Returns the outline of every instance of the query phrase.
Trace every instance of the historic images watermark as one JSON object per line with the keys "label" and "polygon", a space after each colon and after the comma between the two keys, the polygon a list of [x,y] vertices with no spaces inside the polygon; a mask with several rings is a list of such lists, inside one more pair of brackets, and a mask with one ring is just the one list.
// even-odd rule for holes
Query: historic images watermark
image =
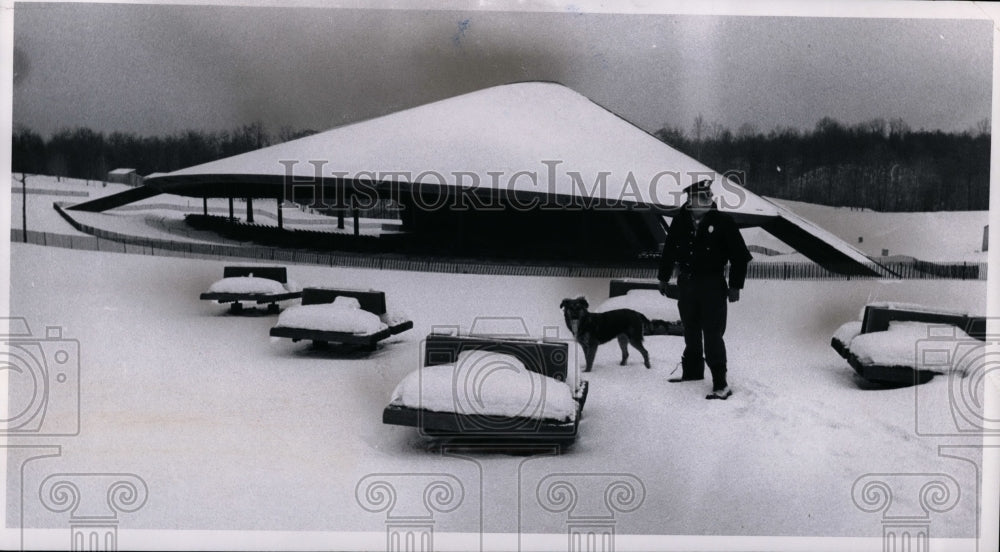
{"label": "historic images watermark", "polygon": [[113,551],[118,549],[119,514],[136,512],[145,505],[148,495],[148,486],[142,478],[133,473],[55,473],[45,478],[39,487],[38,498],[46,509],[54,513],[69,513],[70,542],[72,550]]}
{"label": "historic images watermark", "polygon": [[884,552],[903,551],[928,551],[930,542],[932,514],[948,512],[957,505],[961,495],[959,484],[952,476],[942,473],[870,473],[857,478],[852,487],[852,498],[856,507],[866,512],[881,513],[883,548]]}
{"label": "historic images watermark", "polygon": [[47,326],[43,334],[33,334],[25,318],[8,318],[8,334],[0,336],[0,367],[7,379],[7,413],[0,421],[0,435],[15,436],[74,436],[80,433],[80,345],[77,340],[64,337],[62,326]]}
{"label": "historic images watermark", "polygon": [[586,473],[560,472],[545,475],[534,486],[534,495],[522,496],[519,512],[537,512],[538,507],[555,517],[565,527],[567,552],[611,552],[615,550],[616,529],[621,515],[634,512],[642,506],[646,497],[646,487],[638,476],[626,473]]}
{"label": "historic images watermark", "polygon": [[[81,434],[81,346],[79,340],[67,336],[64,327],[48,325],[43,333],[34,333],[25,317],[4,318],[8,330],[0,338],[0,369],[7,381],[6,396],[7,412],[0,420],[0,433],[9,443],[0,449],[7,457],[7,470],[17,473],[15,488],[7,488],[9,513],[17,512],[16,526],[19,530],[20,548],[36,547],[35,543],[26,541],[26,508],[39,502],[48,512],[69,514],[69,540],[65,548],[75,550],[118,550],[119,514],[136,512],[147,502],[148,486],[140,476],[130,473],[94,473],[60,472],[47,475],[36,489],[34,479],[26,475],[26,466],[31,462],[61,457],[73,438]],[[44,465],[31,470],[44,474]]]}
{"label": "historic images watermark", "polygon": [[[433,551],[434,534],[444,516],[456,511],[478,482],[480,516],[483,501],[516,507],[516,548],[531,547],[521,537],[555,532],[565,534],[565,551],[613,551],[620,518],[639,509],[646,499],[646,487],[638,476],[629,473],[552,469],[552,464],[533,460],[561,455],[575,438],[583,402],[578,393],[587,387],[579,378],[579,366],[576,343],[560,338],[560,328],[552,325],[532,334],[526,321],[519,317],[476,317],[468,327],[437,326],[421,344],[420,368],[399,385],[390,404],[405,404],[429,416],[416,424],[423,438],[445,441],[437,449],[443,456],[472,461],[478,468],[478,481],[461,479],[454,473],[375,473],[360,478],[354,497],[365,511],[386,514],[386,551]],[[525,458],[516,462],[517,485],[490,484],[484,497],[483,480],[510,481],[512,465],[480,462],[480,454],[498,454]],[[573,408],[568,426],[562,418],[552,419],[552,412],[562,412],[567,404]]]}
{"label": "historic images watermark", "polygon": [[[926,319],[935,320],[946,315],[951,323],[926,322],[926,333],[914,342],[912,353],[914,376],[914,436],[940,440],[939,457],[963,460],[975,468],[974,485],[964,490],[956,477],[942,472],[865,473],[854,482],[851,492],[853,503],[862,511],[881,514],[883,550],[887,552],[898,550],[928,550],[933,536],[931,522],[958,507],[961,501],[975,501],[975,519],[967,519],[971,534],[979,534],[978,512],[982,504],[980,473],[982,469],[984,445],[982,438],[999,434],[1000,422],[986,410],[986,394],[996,394],[995,369],[1000,363],[997,353],[991,350],[1000,340],[987,332],[988,318],[926,312]],[[951,518],[940,526],[956,523]],[[968,443],[956,446],[956,440]]]}
{"label": "historic images watermark", "polygon": [[1000,366],[1000,353],[996,346],[1000,341],[1000,336],[986,332],[991,319],[968,317],[964,329],[950,324],[936,324],[927,326],[927,335],[915,343],[914,356],[917,369],[938,374],[935,378],[946,378],[947,385],[914,385],[914,419],[916,435],[931,437],[976,437],[1000,435],[1000,417],[986,409],[986,395],[1000,393],[1000,382],[996,379]]}
{"label": "historic images watermark", "polygon": [[354,172],[328,170],[329,160],[286,160],[279,161],[283,168],[282,201],[294,201],[315,207],[370,209],[383,198],[394,198],[393,209],[404,210],[409,207],[424,211],[558,210],[579,209],[615,210],[641,209],[651,205],[679,207],[685,200],[684,188],[695,182],[708,179],[718,183],[717,195],[720,208],[735,209],[745,204],[749,196],[742,186],[746,181],[745,172],[737,170],[718,172],[708,170],[683,172],[666,170],[647,176],[639,176],[630,171],[622,174],[604,170],[588,177],[578,171],[562,169],[562,160],[540,160],[537,167],[522,170],[450,171],[371,170]]}
{"label": "historic images watermark", "polygon": [[429,552],[434,550],[434,534],[437,515],[453,512],[462,505],[466,495],[464,486],[457,476],[446,473],[374,473],[366,476],[359,481],[355,490],[355,500],[366,511],[385,514],[386,538],[386,552]]}

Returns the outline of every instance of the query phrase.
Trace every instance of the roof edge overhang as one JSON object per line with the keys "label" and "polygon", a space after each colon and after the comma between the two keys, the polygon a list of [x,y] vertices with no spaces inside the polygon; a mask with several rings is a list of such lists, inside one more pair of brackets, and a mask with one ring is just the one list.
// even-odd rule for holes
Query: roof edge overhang
{"label": "roof edge overhang", "polygon": [[[467,187],[441,183],[416,182],[389,180],[378,181],[332,177],[301,179],[269,174],[201,174],[197,175],[166,175],[146,180],[145,185],[164,193],[201,198],[271,198],[315,205],[322,204],[336,207],[349,206],[352,197],[364,201],[379,199],[410,200],[420,206],[428,206],[427,200],[435,201],[434,209],[451,205],[460,208],[495,205],[499,208],[507,206],[517,208],[582,208],[648,211],[672,217],[681,207],[643,200],[637,195],[626,195],[619,198],[555,193],[543,190],[494,187],[487,185]],[[746,225],[756,225],[768,217],[749,215],[740,219],[753,222]]]}

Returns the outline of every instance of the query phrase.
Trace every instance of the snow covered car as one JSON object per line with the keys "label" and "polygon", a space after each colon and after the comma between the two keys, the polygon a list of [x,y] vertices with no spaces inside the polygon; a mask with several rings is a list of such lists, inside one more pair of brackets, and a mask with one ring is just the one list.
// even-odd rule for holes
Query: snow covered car
{"label": "snow covered car", "polygon": [[651,323],[651,332],[647,335],[683,335],[683,327],[677,306],[676,295],[676,285],[671,285],[666,297],[658,292],[658,281],[652,280],[614,279],[609,284],[609,299],[596,307],[593,312],[606,312],[612,310],[626,308],[642,313]]}
{"label": "snow covered car", "polygon": [[916,304],[879,302],[866,305],[860,315],[860,319],[843,324],[832,336],[831,345],[851,366],[863,378],[874,383],[894,386],[926,383],[936,375],[951,373],[964,375],[974,368],[968,361],[980,357],[985,337],[985,318]]}
{"label": "snow covered car", "polygon": [[268,312],[274,313],[278,311],[278,301],[300,298],[302,291],[296,283],[288,281],[286,267],[238,266],[226,266],[224,270],[223,279],[217,281],[210,286],[207,292],[201,294],[199,299],[215,301],[221,304],[230,302],[230,311],[236,313],[241,312],[245,303],[267,304]]}
{"label": "snow covered car", "polygon": [[315,345],[324,345],[331,342],[358,345],[373,351],[379,341],[412,328],[414,324],[402,313],[387,311],[385,294],[381,291],[322,288],[309,287],[302,291],[302,305],[291,307],[280,314],[275,326],[270,331],[270,336],[290,338],[295,342],[305,339],[313,341]]}
{"label": "snow covered car", "polygon": [[494,440],[525,440],[566,443],[575,440],[589,385],[577,379],[577,370],[569,365],[568,344],[564,341],[551,341],[526,338],[430,334],[425,341],[423,366],[407,375],[396,387],[383,414],[383,423],[416,427],[425,435],[436,437],[455,437]]}

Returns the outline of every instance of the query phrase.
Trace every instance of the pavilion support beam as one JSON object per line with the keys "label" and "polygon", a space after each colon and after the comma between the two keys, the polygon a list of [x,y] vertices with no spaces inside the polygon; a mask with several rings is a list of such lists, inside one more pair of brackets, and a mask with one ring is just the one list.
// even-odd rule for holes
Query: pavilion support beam
{"label": "pavilion support beam", "polygon": [[282,199],[278,197],[276,201],[277,209],[277,223],[279,229],[283,229],[283,222],[282,203]]}
{"label": "pavilion support beam", "polygon": [[208,215],[207,196],[203,197],[203,214],[207,216]]}
{"label": "pavilion support beam", "polygon": [[234,201],[233,197],[230,196],[228,199],[229,215],[229,219],[232,220],[235,218],[234,215]]}
{"label": "pavilion support beam", "polygon": [[247,212],[247,223],[254,223],[253,214],[253,210],[252,197],[246,198]]}

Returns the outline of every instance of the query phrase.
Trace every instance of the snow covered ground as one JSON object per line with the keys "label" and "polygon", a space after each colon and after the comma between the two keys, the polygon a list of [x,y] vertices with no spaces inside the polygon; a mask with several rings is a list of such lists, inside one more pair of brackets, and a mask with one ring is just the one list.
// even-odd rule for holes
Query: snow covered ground
{"label": "snow covered ground", "polygon": [[989,222],[989,211],[902,213],[889,213],[819,205],[785,200],[770,199],[829,231],[871,256],[881,256],[883,249],[888,249],[889,255],[903,255],[934,262],[986,262],[987,253],[982,250],[983,229]]}
{"label": "snow covered ground", "polygon": [[[584,410],[577,442],[565,454],[525,456],[473,451],[451,456],[429,446],[413,428],[383,425],[380,416],[398,382],[420,364],[420,341],[437,325],[470,326],[477,317],[520,317],[533,334],[552,326],[568,338],[558,306],[562,298],[584,295],[595,305],[607,298],[608,280],[400,272],[290,265],[287,276],[301,284],[385,290],[389,307],[411,313],[415,328],[383,342],[373,354],[310,350],[307,344],[267,337],[276,316],[230,316],[224,306],[197,299],[219,277],[226,262],[80,251],[11,244],[11,316],[24,316],[37,335],[48,326],[62,326],[63,337],[80,341],[81,434],[49,441],[64,445],[60,455],[26,464],[24,518],[26,527],[65,527],[66,515],[45,510],[34,492],[47,475],[58,472],[130,472],[147,481],[150,500],[126,520],[129,529],[185,529],[386,531],[386,514],[364,510],[356,495],[358,483],[371,474],[389,474],[400,500],[424,492],[422,473],[450,474],[462,483],[463,500],[453,511],[434,513],[434,531],[561,533],[567,531],[567,515],[540,507],[539,484],[552,474],[626,474],[641,482],[645,499],[632,511],[613,514],[616,534],[882,536],[881,513],[864,513],[852,500],[852,485],[865,474],[941,473],[955,479],[962,492],[951,510],[930,517],[934,537],[970,537],[975,535],[978,492],[975,466],[940,454],[939,444],[975,443],[975,437],[942,439],[917,433],[916,414],[941,429],[953,424],[948,378],[937,378],[918,389],[873,390],[859,384],[849,366],[829,347],[830,336],[871,300],[911,302],[978,313],[985,312],[985,281],[749,281],[740,302],[731,306],[727,336],[733,397],[727,401],[705,401],[709,383],[667,384],[683,348],[680,336],[647,337],[654,368],[646,370],[634,354],[628,367],[617,367],[618,351],[614,342],[599,349]],[[603,505],[602,486],[580,483],[580,500]],[[894,495],[894,508],[920,510],[918,493]],[[67,414],[53,405],[45,424],[59,424]],[[16,505],[8,500],[8,519],[17,519]],[[583,362],[574,344],[573,366]]]}

